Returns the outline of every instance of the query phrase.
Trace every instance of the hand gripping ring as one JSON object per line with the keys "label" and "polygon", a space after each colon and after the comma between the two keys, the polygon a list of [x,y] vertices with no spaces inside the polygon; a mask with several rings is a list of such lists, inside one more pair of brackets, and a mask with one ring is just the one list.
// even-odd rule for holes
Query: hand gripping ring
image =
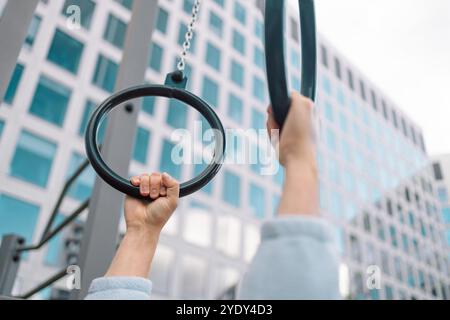
{"label": "hand gripping ring", "polygon": [[[284,43],[284,0],[266,0],[265,15],[265,50],[267,77],[269,93],[275,120],[282,127],[289,111],[290,101],[290,95],[288,91],[285,62]],[[299,0],[302,56],[301,63],[301,94],[309,98],[314,101],[316,96],[317,60],[316,28],[314,2],[313,0]]]}
{"label": "hand gripping ring", "polygon": [[191,194],[205,186],[217,173],[222,165],[225,151],[225,132],[221,122],[214,110],[207,103],[197,96],[183,89],[165,85],[144,85],[130,88],[119,92],[113,95],[103,102],[93,113],[87,126],[85,138],[85,145],[88,158],[92,166],[99,176],[112,187],[119,191],[135,198],[151,201],[150,197],[145,197],[140,194],[139,188],[132,185],[129,181],[118,175],[105,163],[101,156],[99,148],[97,144],[97,135],[100,124],[110,111],[116,107],[129,100],[146,96],[156,96],[176,99],[185,103],[196,109],[207,121],[213,130],[215,141],[215,148],[212,161],[199,175],[188,181],[180,184],[180,197]]}

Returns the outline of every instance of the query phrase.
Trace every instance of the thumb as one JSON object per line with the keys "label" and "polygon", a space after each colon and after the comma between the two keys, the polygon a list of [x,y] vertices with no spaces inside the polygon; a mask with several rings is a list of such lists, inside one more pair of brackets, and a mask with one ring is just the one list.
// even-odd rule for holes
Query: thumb
{"label": "thumb", "polygon": [[162,182],[165,187],[166,187],[167,191],[167,197],[170,198],[178,198],[179,196],[180,186],[177,180],[170,176],[168,173],[164,172],[162,175]]}

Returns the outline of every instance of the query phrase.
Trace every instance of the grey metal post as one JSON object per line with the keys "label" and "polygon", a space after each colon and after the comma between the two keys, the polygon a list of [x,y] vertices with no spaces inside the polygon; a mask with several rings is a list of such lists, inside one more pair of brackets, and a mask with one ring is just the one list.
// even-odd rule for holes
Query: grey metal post
{"label": "grey metal post", "polygon": [[[118,230],[122,209],[123,195],[105,183],[97,177],[95,184],[91,201],[80,252],[81,284],[81,290],[74,291],[72,298],[77,299],[83,299],[87,293],[90,284],[93,279],[104,274],[116,250]],[[149,50],[157,11],[157,0],[134,0],[132,17],[129,23],[126,38],[122,59],[116,84],[116,91],[131,86],[144,83],[145,75],[148,63]],[[137,118],[140,107],[136,102],[131,111],[127,111],[126,108],[118,108],[117,112],[113,112],[109,118],[105,139],[102,145],[102,156],[112,169],[122,176],[127,176],[129,168],[137,123]]]}
{"label": "grey metal post", "polygon": [[0,247],[0,296],[11,296],[12,291],[16,277],[20,262],[20,256],[17,250],[19,246],[23,245],[25,239],[17,235],[11,234],[7,235],[3,236],[2,241]]}
{"label": "grey metal post", "polygon": [[0,91],[0,104],[2,103],[16,64],[30,24],[39,0],[27,0],[25,1],[9,0],[6,5],[0,18]]}

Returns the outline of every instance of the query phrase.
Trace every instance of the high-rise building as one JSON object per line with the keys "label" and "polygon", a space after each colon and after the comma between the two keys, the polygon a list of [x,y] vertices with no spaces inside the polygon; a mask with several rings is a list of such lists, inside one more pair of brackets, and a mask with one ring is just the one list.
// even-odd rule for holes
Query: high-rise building
{"label": "high-rise building", "polygon": [[444,222],[446,225],[446,241],[450,247],[450,198],[449,194],[450,190],[450,155],[447,154],[433,157],[433,167],[434,179],[436,180],[438,196],[442,206],[442,215]]}
{"label": "high-rise building", "polygon": [[[448,253],[441,241],[442,221],[436,218],[437,207],[432,176],[423,174],[427,190],[423,191],[414,182],[427,167],[427,157],[421,129],[323,38],[319,36],[319,64],[317,113],[320,120],[319,158],[321,205],[324,217],[334,225],[343,262],[350,272],[350,297],[382,299],[441,298],[449,297]],[[38,241],[58,194],[66,179],[84,159],[83,135],[90,112],[112,92],[121,59],[127,25],[131,15],[132,0],[46,0],[39,3],[0,111],[0,234],[11,232],[22,234],[29,242]],[[259,244],[259,226],[264,219],[273,216],[281,191],[283,172],[273,175],[261,175],[261,164],[226,164],[216,178],[202,190],[182,200],[178,209],[164,230],[152,267],[153,292],[156,298],[213,298],[221,296],[238,281]],[[269,102],[266,88],[263,40],[263,17],[255,0],[202,0],[199,21],[188,58],[189,89],[213,105],[227,128],[244,128],[265,129],[265,112]],[[164,99],[144,98],[139,118],[130,174],[159,170],[166,171],[183,181],[198,173],[203,165],[177,166],[171,160],[171,133],[177,127],[192,130],[200,115],[178,102]],[[148,83],[163,83],[166,73],[174,70],[191,14],[193,0],[160,0],[146,76]],[[62,267],[64,247],[61,236],[41,250],[25,255],[14,292],[22,292],[36,285]],[[286,49],[291,89],[300,89],[300,61],[301,57],[299,23],[295,10],[287,10]],[[60,220],[91,195],[95,175],[91,169],[79,178],[61,209]],[[367,266],[376,264],[382,271],[382,289],[368,292],[364,286]],[[81,29],[67,28],[65,11],[71,4],[81,7]],[[398,190],[411,182],[410,198],[421,203],[421,210],[410,210]],[[422,288],[420,278],[422,269],[429,284]],[[401,219],[415,220],[410,229]],[[39,296],[47,299],[51,292],[45,289]],[[417,247],[420,255],[406,253]],[[421,218],[426,232],[419,231]],[[265,148],[253,141],[252,148]],[[431,265],[424,264],[423,259],[430,259]],[[399,264],[402,274],[396,273]]]}

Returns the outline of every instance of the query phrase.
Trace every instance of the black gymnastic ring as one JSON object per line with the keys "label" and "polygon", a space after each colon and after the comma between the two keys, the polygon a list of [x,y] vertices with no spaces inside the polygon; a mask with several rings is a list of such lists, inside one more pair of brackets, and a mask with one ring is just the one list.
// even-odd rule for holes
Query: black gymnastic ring
{"label": "black gymnastic ring", "polygon": [[[265,45],[266,67],[268,86],[271,103],[275,119],[280,126],[282,126],[287,116],[290,104],[290,95],[288,91],[284,53],[284,0],[266,0],[265,13]],[[301,80],[301,94],[315,101],[316,96],[317,64],[316,26],[315,17],[314,0],[299,0],[300,18],[301,42],[302,53],[301,68],[302,73]]]}
{"label": "black gymnastic ring", "polygon": [[150,198],[141,195],[138,187],[133,186],[129,181],[116,174],[104,161],[101,156],[97,141],[98,128],[103,120],[112,109],[129,100],[146,96],[156,96],[176,99],[185,103],[193,107],[204,116],[213,130],[214,128],[215,144],[215,150],[212,161],[198,176],[180,185],[180,197],[186,196],[200,189],[208,183],[217,173],[221,166],[225,151],[225,132],[221,122],[214,110],[203,100],[197,96],[183,89],[162,85],[145,85],[128,88],[113,95],[103,102],[93,113],[87,126],[85,137],[85,145],[87,156],[92,166],[97,173],[104,181],[117,190],[135,198],[150,200]]}

